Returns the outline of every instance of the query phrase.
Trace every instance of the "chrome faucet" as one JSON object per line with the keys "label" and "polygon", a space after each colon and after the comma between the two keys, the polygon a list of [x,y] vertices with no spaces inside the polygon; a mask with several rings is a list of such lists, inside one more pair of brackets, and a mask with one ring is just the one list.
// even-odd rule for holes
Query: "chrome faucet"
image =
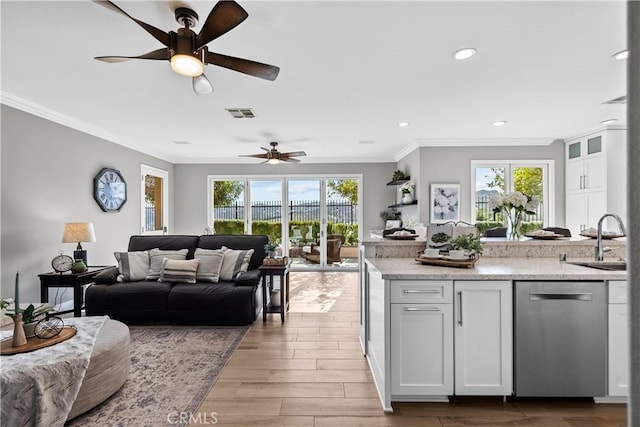
{"label": "chrome faucet", "polygon": [[614,218],[618,225],[619,229],[623,236],[626,235],[626,230],[623,223],[622,219],[616,214],[610,213],[606,213],[598,220],[597,227],[597,242],[595,252],[595,261],[603,261],[604,257],[604,250],[602,244],[602,225],[605,218],[610,217]]}

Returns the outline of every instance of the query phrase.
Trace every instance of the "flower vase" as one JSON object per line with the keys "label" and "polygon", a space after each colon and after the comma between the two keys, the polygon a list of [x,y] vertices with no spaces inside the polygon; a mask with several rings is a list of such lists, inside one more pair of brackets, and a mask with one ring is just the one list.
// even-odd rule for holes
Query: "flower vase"
{"label": "flower vase", "polygon": [[402,204],[409,204],[413,203],[413,198],[410,193],[403,193],[402,200]]}
{"label": "flower vase", "polygon": [[25,345],[27,342],[23,326],[22,313],[17,313],[11,317],[14,323],[14,328],[12,342],[12,347],[17,347]]}
{"label": "flower vase", "polygon": [[522,212],[512,209],[506,214],[507,220],[507,231],[506,236],[507,240],[519,240],[521,236],[521,229],[523,217],[522,216]]}

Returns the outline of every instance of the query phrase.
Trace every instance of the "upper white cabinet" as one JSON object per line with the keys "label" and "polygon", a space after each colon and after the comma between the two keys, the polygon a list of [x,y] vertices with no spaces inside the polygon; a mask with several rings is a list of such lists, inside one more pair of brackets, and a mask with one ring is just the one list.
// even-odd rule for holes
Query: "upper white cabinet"
{"label": "upper white cabinet", "polygon": [[600,132],[569,140],[565,142],[566,156],[565,172],[566,206],[565,219],[566,227],[570,229],[573,235],[578,235],[580,231],[590,227],[596,227],[598,219],[605,213],[610,212],[616,213],[624,218],[626,210],[626,129],[609,129]]}
{"label": "upper white cabinet", "polygon": [[454,286],[454,296],[455,328],[454,332],[455,360],[455,395],[511,395],[513,387],[513,343],[512,288],[511,281],[455,281]]}

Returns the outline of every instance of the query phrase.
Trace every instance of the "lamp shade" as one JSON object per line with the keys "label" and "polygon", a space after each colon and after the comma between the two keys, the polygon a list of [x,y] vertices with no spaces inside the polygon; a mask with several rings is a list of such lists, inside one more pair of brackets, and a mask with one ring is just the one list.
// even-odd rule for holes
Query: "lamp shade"
{"label": "lamp shade", "polygon": [[96,241],[93,224],[91,223],[66,223],[65,226],[62,238],[62,243],[69,243],[92,242]]}

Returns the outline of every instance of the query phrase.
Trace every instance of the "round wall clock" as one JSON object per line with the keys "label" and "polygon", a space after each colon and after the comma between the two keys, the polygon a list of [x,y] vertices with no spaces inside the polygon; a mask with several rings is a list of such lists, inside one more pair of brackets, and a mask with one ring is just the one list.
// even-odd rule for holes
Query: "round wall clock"
{"label": "round wall clock", "polygon": [[94,199],[103,211],[108,212],[112,212],[119,211],[126,201],[127,198],[126,183],[120,172],[117,170],[109,168],[104,168],[94,177]]}

